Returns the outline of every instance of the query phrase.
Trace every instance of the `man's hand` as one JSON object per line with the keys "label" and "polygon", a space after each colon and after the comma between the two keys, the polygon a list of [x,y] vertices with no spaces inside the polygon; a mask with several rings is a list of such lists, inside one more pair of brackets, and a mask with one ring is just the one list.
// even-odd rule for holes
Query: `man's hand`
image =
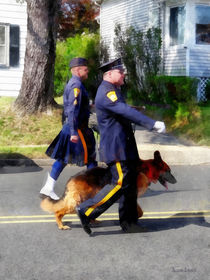
{"label": "man's hand", "polygon": [[73,135],[70,137],[70,141],[74,143],[77,143],[79,139],[79,136],[77,135]]}
{"label": "man's hand", "polygon": [[159,133],[165,133],[166,131],[165,123],[160,121],[156,121],[153,128],[155,130]]}

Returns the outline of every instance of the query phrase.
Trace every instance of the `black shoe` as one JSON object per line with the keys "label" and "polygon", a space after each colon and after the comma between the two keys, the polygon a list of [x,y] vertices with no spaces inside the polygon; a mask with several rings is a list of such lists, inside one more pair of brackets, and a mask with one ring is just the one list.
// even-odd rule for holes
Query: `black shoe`
{"label": "black shoe", "polygon": [[124,233],[136,233],[147,232],[147,229],[143,227],[140,226],[140,225],[133,223],[130,224],[126,222],[122,222],[124,223],[121,223],[121,227]]}
{"label": "black shoe", "polygon": [[85,232],[89,235],[91,235],[92,232],[89,225],[89,220],[82,215],[79,211],[79,208],[76,208],[76,211],[79,218],[81,222],[81,224]]}

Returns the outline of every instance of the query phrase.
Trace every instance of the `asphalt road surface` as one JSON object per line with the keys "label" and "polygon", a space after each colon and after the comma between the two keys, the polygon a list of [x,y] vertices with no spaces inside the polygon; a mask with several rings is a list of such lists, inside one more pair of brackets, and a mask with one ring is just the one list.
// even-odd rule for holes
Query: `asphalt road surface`
{"label": "asphalt road surface", "polygon": [[[101,223],[93,228],[93,234],[91,238],[83,231],[76,215],[67,215],[64,219],[65,223],[71,226],[72,230],[62,231],[57,228],[53,215],[42,211],[39,206],[39,192],[49,167],[42,168],[38,166],[32,167],[6,167],[0,168],[0,280],[109,280],[137,280],[141,279],[148,280],[182,279],[183,280],[210,280],[210,166],[206,165],[199,166],[171,166],[172,171],[178,182],[174,185],[169,185],[168,192],[159,184],[151,185],[147,192],[139,201],[144,211],[144,215],[140,222],[147,230],[146,232],[131,234],[125,234],[121,232],[118,220],[118,203],[114,204],[111,208],[100,217]],[[81,170],[81,168],[69,166],[62,172],[55,190],[58,195],[62,195],[66,182],[70,176]]]}

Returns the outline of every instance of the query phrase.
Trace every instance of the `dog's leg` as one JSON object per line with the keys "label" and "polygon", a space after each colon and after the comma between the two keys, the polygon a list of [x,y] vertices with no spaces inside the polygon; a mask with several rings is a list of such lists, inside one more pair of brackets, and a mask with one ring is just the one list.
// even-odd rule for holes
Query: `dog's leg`
{"label": "dog's leg", "polygon": [[141,205],[137,204],[137,208],[138,218],[141,218],[143,215],[143,211],[140,206]]}
{"label": "dog's leg", "polygon": [[61,210],[56,212],[55,214],[56,222],[58,226],[59,229],[64,230],[71,229],[70,227],[66,225],[64,226],[62,222],[62,220],[63,216],[67,213],[65,209],[63,209]]}
{"label": "dog's leg", "polygon": [[139,197],[143,195],[146,191],[147,190],[149,185],[149,181],[147,177],[144,173],[140,172],[138,175],[137,180],[137,196]]}

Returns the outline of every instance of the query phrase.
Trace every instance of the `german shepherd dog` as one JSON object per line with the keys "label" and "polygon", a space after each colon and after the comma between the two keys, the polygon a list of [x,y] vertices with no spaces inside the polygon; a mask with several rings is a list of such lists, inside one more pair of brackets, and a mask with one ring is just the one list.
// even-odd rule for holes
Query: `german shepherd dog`
{"label": "german shepherd dog", "polygon": [[[62,198],[58,200],[53,200],[48,197],[43,198],[40,205],[43,210],[49,212],[53,212],[55,215],[56,221],[58,228],[63,230],[70,229],[70,227],[62,224],[62,219],[64,215],[76,213],[76,206],[77,206],[84,201],[96,195],[96,193],[102,189],[105,185],[111,183],[111,175],[108,168],[100,167],[96,167],[91,169],[80,172],[75,175],[68,180],[64,194]],[[158,181],[168,190],[167,182],[174,184],[176,181],[175,177],[171,173],[170,168],[162,159],[159,151],[154,151],[154,159],[144,160],[139,159],[139,161],[136,167],[138,175],[137,178],[137,196],[139,197],[143,195],[146,191],[149,185]],[[138,218],[142,217],[143,212],[139,204],[137,204]]]}

